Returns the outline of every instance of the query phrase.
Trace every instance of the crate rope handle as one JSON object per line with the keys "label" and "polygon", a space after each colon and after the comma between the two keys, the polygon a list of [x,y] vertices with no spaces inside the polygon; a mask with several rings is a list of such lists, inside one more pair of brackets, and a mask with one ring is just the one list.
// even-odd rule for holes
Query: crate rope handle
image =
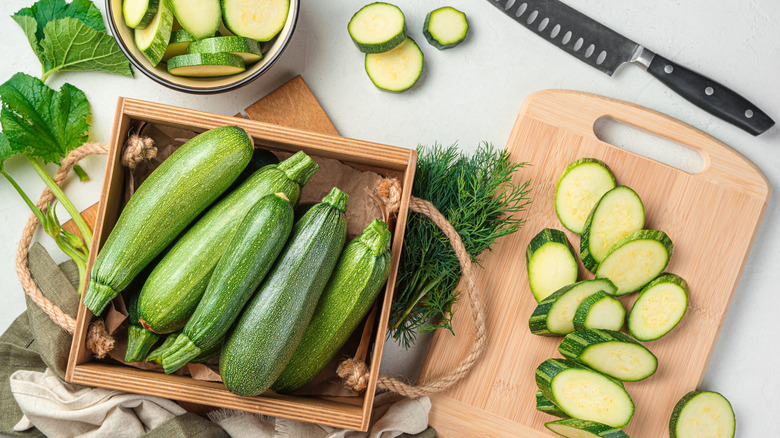
{"label": "crate rope handle", "polygon": [[[30,274],[28,263],[29,247],[39,223],[35,215],[31,214],[23,230],[22,236],[17,249],[16,260],[16,271],[25,292],[35,304],[39,307],[49,316],[51,320],[67,332],[73,334],[76,328],[76,321],[43,295]],[[53,179],[56,184],[61,187],[74,165],[86,157],[92,155],[106,155],[108,151],[108,145],[103,143],[87,143],[71,151],[63,161]],[[151,139],[133,135],[128,139],[123,153],[122,164],[131,169],[136,167],[138,163],[156,156],[156,150]],[[86,344],[88,349],[99,358],[103,357],[114,347],[115,341],[112,336],[107,333],[104,321],[99,319],[90,324],[88,331]],[[48,204],[54,200],[54,196],[50,189],[46,187],[35,207],[45,212]]]}
{"label": "crate rope handle", "polygon": [[[378,387],[412,398],[416,398],[444,391],[464,378],[480,358],[486,346],[486,329],[481,298],[476,292],[474,277],[470,255],[466,250],[458,233],[442,214],[429,201],[411,196],[409,207],[411,211],[424,215],[440,228],[448,238],[459,260],[462,272],[461,276],[465,284],[464,290],[474,319],[476,335],[468,355],[459,363],[457,367],[445,375],[417,386],[413,386],[391,377],[379,375],[377,382]],[[376,182],[373,195],[380,200],[380,208],[385,219],[399,210],[401,198],[401,186],[397,179],[383,179]],[[365,362],[353,359],[346,359],[337,367],[337,374],[344,380],[344,385],[358,391],[364,390],[368,384],[369,369]]]}

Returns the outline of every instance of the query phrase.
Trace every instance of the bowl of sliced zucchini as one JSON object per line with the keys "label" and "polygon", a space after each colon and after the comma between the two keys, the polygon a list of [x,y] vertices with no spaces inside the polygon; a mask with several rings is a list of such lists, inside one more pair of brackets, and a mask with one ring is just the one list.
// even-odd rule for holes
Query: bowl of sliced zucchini
{"label": "bowl of sliced zucchini", "polygon": [[249,83],[268,71],[280,57],[292,38],[298,16],[299,0],[106,0],[110,28],[121,49],[133,65],[154,81],[173,89],[196,94],[212,94],[233,90]]}

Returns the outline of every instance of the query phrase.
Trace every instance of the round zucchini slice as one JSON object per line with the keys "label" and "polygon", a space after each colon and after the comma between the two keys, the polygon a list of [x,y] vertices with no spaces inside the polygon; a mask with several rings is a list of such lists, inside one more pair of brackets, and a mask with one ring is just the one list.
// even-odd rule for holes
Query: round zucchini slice
{"label": "round zucchini slice", "polygon": [[406,40],[406,32],[405,17],[403,13],[397,6],[382,2],[376,2],[365,6],[353,15],[348,25],[348,31],[353,41],[362,53],[383,53],[391,50],[398,46]]}
{"label": "round zucchini slice", "polygon": [[416,43],[409,37],[404,42],[388,52],[366,54],[365,61],[365,68],[369,77],[376,87],[385,91],[398,92],[404,91],[412,87],[420,77],[423,67],[423,54]]}
{"label": "round zucchini slice", "polygon": [[258,42],[251,39],[239,36],[222,36],[218,37],[207,38],[193,43],[189,46],[188,53],[230,53],[241,57],[246,65],[254,63],[262,59],[262,52]]}
{"label": "round zucchini slice", "polygon": [[466,14],[454,8],[448,6],[437,9],[429,13],[426,17],[423,28],[423,33],[428,43],[440,50],[451,48],[461,43],[466,37],[469,27]]}
{"label": "round zucchini slice", "polygon": [[556,213],[562,225],[569,230],[578,235],[582,234],[588,215],[602,196],[616,185],[614,177],[606,164],[595,158],[582,158],[567,165],[557,183],[555,194],[555,207]]}
{"label": "round zucchini slice", "polygon": [[686,281],[675,274],[665,273],[648,284],[642,291],[629,312],[627,323],[629,331],[635,338],[641,341],[651,341],[661,338],[677,326],[685,314],[688,306],[689,289]]}
{"label": "round zucchini slice", "polygon": [[678,401],[672,412],[669,425],[670,438],[696,438],[700,437],[715,438],[734,438],[736,422],[732,406],[727,399],[717,392],[703,391],[691,391]]}
{"label": "round zucchini slice", "polygon": [[232,75],[245,71],[244,63],[241,57],[232,54],[224,53],[213,54],[205,53],[198,53],[194,54],[187,54],[174,57],[168,61],[168,72],[177,76],[200,77],[214,77]]}
{"label": "round zucchini slice", "polygon": [[234,34],[262,42],[271,40],[284,28],[290,8],[289,0],[222,0],[222,9],[224,25]]}

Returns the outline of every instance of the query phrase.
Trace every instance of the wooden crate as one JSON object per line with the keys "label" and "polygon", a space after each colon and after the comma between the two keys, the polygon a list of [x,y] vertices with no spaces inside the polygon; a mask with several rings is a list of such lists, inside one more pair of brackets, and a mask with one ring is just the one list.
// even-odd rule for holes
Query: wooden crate
{"label": "wooden crate", "polygon": [[362,431],[366,431],[369,424],[402,244],[417,155],[416,151],[329,135],[317,134],[249,120],[124,98],[119,98],[116,113],[88,267],[90,269],[98,252],[107,238],[121,211],[125,169],[120,164],[120,152],[131,126],[140,121],[188,129],[199,132],[225,125],[233,125],[245,128],[257,144],[275,151],[295,152],[301,150],[312,156],[336,159],[355,168],[398,178],[403,188],[401,207],[394,227],[392,245],[392,268],[384,294],[380,294],[378,323],[364,327],[363,338],[374,338],[370,353],[370,378],[366,391],[358,397],[304,397],[267,393],[254,397],[240,396],[231,392],[221,383],[196,380],[186,376],[166,375],[162,373],[137,369],[112,362],[94,360],[85,347],[87,329],[94,316],[84,305],[80,304],[66,375],[67,382],[163,397],[193,403],[234,409]]}

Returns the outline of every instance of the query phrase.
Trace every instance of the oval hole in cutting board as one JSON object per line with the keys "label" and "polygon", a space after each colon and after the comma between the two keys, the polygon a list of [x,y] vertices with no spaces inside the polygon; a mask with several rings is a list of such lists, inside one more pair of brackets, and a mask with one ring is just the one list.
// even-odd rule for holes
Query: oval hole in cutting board
{"label": "oval hole in cutting board", "polygon": [[601,117],[594,123],[593,130],[598,139],[615,146],[671,166],[691,174],[695,174],[701,172],[703,168],[703,159],[698,152],[686,146],[668,139],[620,122],[610,117]]}

